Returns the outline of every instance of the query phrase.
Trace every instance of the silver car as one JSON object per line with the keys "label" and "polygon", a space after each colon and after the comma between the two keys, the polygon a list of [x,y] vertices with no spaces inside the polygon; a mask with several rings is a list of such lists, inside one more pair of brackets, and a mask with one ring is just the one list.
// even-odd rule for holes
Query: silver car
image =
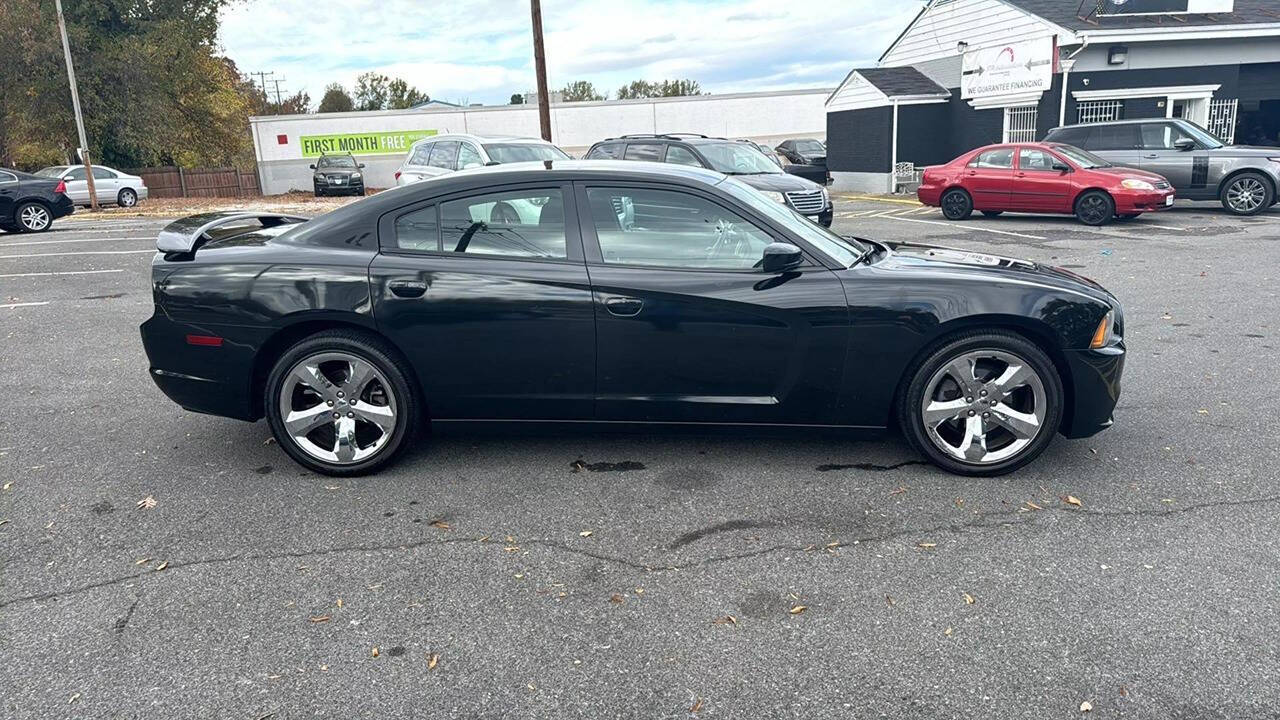
{"label": "silver car", "polygon": [[1117,165],[1136,168],[1162,175],[1172,183],[1179,198],[1194,200],[1219,200],[1227,210],[1238,215],[1255,215],[1280,201],[1280,148],[1228,146],[1206,130],[1189,120],[1156,118],[1073,125],[1056,128],[1047,133],[1045,141],[1073,145],[1090,151]]}
{"label": "silver car", "polygon": [[457,170],[483,166],[518,162],[571,159],[559,147],[540,139],[519,137],[489,137],[467,134],[442,134],[417,141],[410,148],[401,166],[394,175],[397,185],[406,185]]}
{"label": "silver car", "polygon": [[[148,197],[148,189],[141,177],[125,173],[108,167],[96,165],[92,167],[98,204],[114,204],[124,207],[132,207]],[[66,185],[66,195],[77,205],[86,206],[90,204],[90,198],[84,165],[46,167],[38,171],[36,175],[49,178],[62,179]]]}

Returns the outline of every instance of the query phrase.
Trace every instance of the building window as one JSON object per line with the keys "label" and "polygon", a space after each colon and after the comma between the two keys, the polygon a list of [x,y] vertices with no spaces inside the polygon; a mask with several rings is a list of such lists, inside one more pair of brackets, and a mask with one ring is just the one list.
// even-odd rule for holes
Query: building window
{"label": "building window", "polygon": [[1016,107],[1006,107],[1004,117],[1003,142],[1007,143],[1018,142],[1034,142],[1036,137],[1038,110],[1036,105]]}
{"label": "building window", "polygon": [[1207,129],[1229,146],[1234,144],[1237,120],[1238,104],[1238,99],[1217,99],[1210,102]]}
{"label": "building window", "polygon": [[1077,104],[1079,123],[1093,123],[1108,122],[1123,119],[1123,102],[1118,100],[1102,100],[1100,101],[1084,101]]}

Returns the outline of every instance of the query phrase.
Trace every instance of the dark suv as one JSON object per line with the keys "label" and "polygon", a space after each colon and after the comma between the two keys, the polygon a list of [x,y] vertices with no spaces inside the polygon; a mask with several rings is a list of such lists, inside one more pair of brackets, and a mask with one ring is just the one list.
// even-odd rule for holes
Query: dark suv
{"label": "dark suv", "polygon": [[1046,142],[1069,144],[1089,151],[1116,165],[1135,168],[1161,175],[1171,182],[1179,198],[1193,200],[1219,200],[1227,210],[1238,215],[1254,215],[1277,203],[1277,190],[1280,185],[1280,148],[1228,146],[1199,125],[1184,119],[1152,118],[1075,125],[1055,128],[1046,135]]}
{"label": "dark suv", "polygon": [[828,191],[819,184],[785,172],[774,162],[750,144],[728,139],[695,134],[660,134],[656,135],[627,135],[598,142],[590,148],[583,159],[616,159],[661,162],[707,168],[735,177],[744,183],[773,197],[802,215],[826,227],[830,227],[833,217],[833,207]]}
{"label": "dark suv", "polygon": [[345,154],[323,155],[310,167],[313,171],[313,186],[315,196],[346,194],[364,195],[365,187],[362,172],[364,165],[357,162],[349,152]]}

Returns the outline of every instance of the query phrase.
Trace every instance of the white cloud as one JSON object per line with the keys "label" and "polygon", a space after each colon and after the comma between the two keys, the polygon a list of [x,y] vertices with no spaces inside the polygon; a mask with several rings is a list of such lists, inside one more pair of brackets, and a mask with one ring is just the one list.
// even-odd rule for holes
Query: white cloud
{"label": "white cloud", "polygon": [[[700,2],[693,0],[547,0],[543,4],[549,79],[553,89],[573,80],[588,80],[609,94],[630,80],[683,77],[698,80],[707,91],[723,92],[835,85],[854,64],[870,65],[920,8],[920,1],[811,3],[778,4],[775,0]],[[359,73],[372,70],[404,78],[433,97],[499,104],[534,85],[529,9],[526,0],[472,0],[466,3],[356,0],[331,9],[317,9],[314,0],[249,0],[225,10],[220,38],[225,50],[243,71],[275,71],[289,91],[307,90],[317,102],[326,84],[337,81],[350,86]]]}

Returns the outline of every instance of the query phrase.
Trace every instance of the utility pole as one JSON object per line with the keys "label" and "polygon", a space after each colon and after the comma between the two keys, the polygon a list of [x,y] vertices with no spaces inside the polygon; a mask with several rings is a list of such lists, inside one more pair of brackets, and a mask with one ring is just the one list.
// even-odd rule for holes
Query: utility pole
{"label": "utility pole", "polygon": [[61,0],[55,0],[57,19],[63,46],[69,81],[74,114],[77,126],[80,149],[80,158],[84,166],[91,210],[95,212],[99,210],[87,139],[81,112],[75,75],[62,8]]}
{"label": "utility pole", "polygon": [[543,34],[540,6],[540,0],[531,0],[532,25],[534,44],[535,65],[537,84],[540,123],[542,139],[550,143],[552,138],[550,114],[550,103],[547,82]]}
{"label": "utility pole", "polygon": [[279,79],[273,79],[273,82],[275,89],[277,112],[276,114],[279,114],[279,110],[281,103],[281,96],[280,83],[286,79],[281,78]]}
{"label": "utility pole", "polygon": [[264,105],[270,102],[267,84],[268,80],[268,76],[274,76],[274,71],[258,71],[246,73],[250,78],[257,77],[258,79],[257,86],[260,88]]}

